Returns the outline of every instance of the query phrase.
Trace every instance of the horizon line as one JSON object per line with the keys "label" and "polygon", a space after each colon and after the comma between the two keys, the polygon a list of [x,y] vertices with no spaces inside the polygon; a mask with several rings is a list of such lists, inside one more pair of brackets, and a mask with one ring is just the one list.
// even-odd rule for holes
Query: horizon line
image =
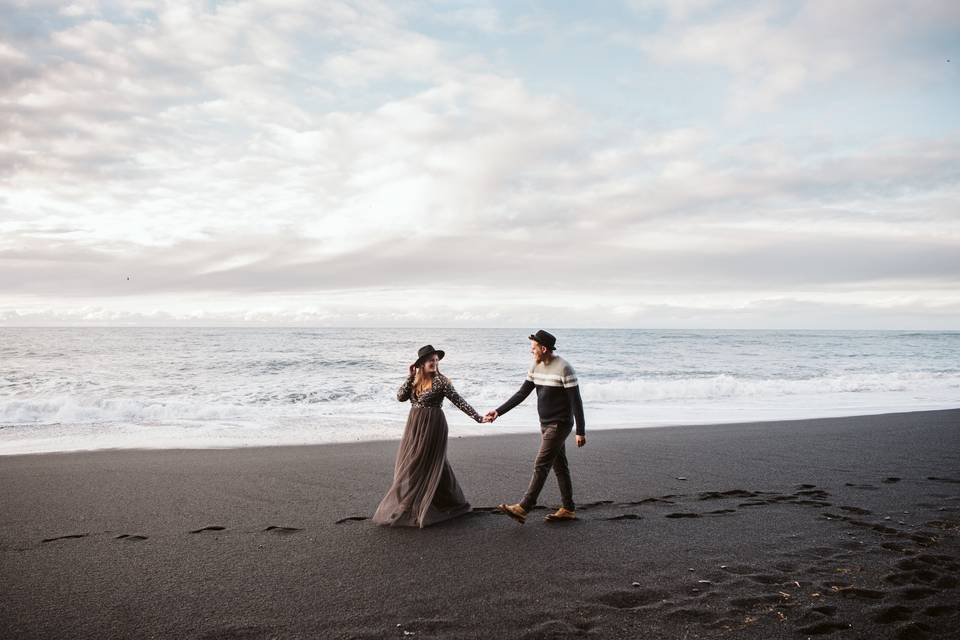
{"label": "horizon line", "polygon": [[[535,329],[513,326],[394,325],[302,325],[200,324],[56,324],[28,325],[10,325],[0,324],[0,329],[196,329],[305,329],[405,330],[425,329],[442,330],[504,330],[535,331]],[[902,332],[925,333],[960,333],[960,328],[934,329],[902,328],[820,328],[798,327],[741,327],[737,328],[695,327],[569,327],[551,327],[551,331],[728,331],[762,331],[773,332],[790,331],[813,332]]]}

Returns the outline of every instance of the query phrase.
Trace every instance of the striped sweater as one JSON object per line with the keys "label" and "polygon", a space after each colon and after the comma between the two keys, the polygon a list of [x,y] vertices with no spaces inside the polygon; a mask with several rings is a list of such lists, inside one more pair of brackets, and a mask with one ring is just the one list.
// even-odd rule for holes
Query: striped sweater
{"label": "striped sweater", "polygon": [[521,403],[535,388],[537,392],[539,417],[542,424],[561,422],[576,422],[576,435],[585,435],[585,424],[582,401],[579,390],[577,376],[571,365],[562,358],[554,355],[549,364],[541,362],[534,365],[528,372],[526,381],[513,396],[496,410],[499,415],[504,414]]}

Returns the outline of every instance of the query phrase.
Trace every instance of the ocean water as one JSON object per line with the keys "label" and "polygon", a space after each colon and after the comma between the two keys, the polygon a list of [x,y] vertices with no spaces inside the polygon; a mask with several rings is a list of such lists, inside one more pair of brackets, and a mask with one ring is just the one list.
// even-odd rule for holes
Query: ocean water
{"label": "ocean water", "polygon": [[[519,387],[530,364],[528,329],[0,328],[0,454],[108,448],[201,448],[337,442],[400,438],[408,408],[394,397],[419,346],[430,343],[448,352],[440,368],[481,414],[499,405]],[[580,378],[588,430],[835,416],[960,407],[960,332],[595,330],[556,330],[559,353],[573,364]],[[446,402],[452,436],[533,431],[538,429],[534,397],[492,425],[478,425]]]}

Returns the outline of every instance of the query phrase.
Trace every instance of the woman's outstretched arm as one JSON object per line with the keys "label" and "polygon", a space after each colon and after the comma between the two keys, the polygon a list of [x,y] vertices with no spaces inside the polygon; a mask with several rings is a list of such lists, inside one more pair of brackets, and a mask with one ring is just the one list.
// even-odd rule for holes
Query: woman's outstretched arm
{"label": "woman's outstretched arm", "polygon": [[483,422],[483,419],[471,405],[459,395],[449,380],[445,380],[443,384],[443,390],[444,396],[450,400],[455,406],[479,423]]}

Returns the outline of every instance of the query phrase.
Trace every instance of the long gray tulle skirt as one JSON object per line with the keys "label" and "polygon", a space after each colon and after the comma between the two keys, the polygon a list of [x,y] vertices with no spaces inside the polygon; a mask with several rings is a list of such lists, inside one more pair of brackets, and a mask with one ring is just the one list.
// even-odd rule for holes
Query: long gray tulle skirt
{"label": "long gray tulle skirt", "polygon": [[414,407],[410,411],[397,455],[393,483],[378,507],[373,517],[375,523],[387,526],[408,526],[421,528],[462,515],[470,511],[470,505],[467,501],[446,458],[448,427],[442,408]]}

